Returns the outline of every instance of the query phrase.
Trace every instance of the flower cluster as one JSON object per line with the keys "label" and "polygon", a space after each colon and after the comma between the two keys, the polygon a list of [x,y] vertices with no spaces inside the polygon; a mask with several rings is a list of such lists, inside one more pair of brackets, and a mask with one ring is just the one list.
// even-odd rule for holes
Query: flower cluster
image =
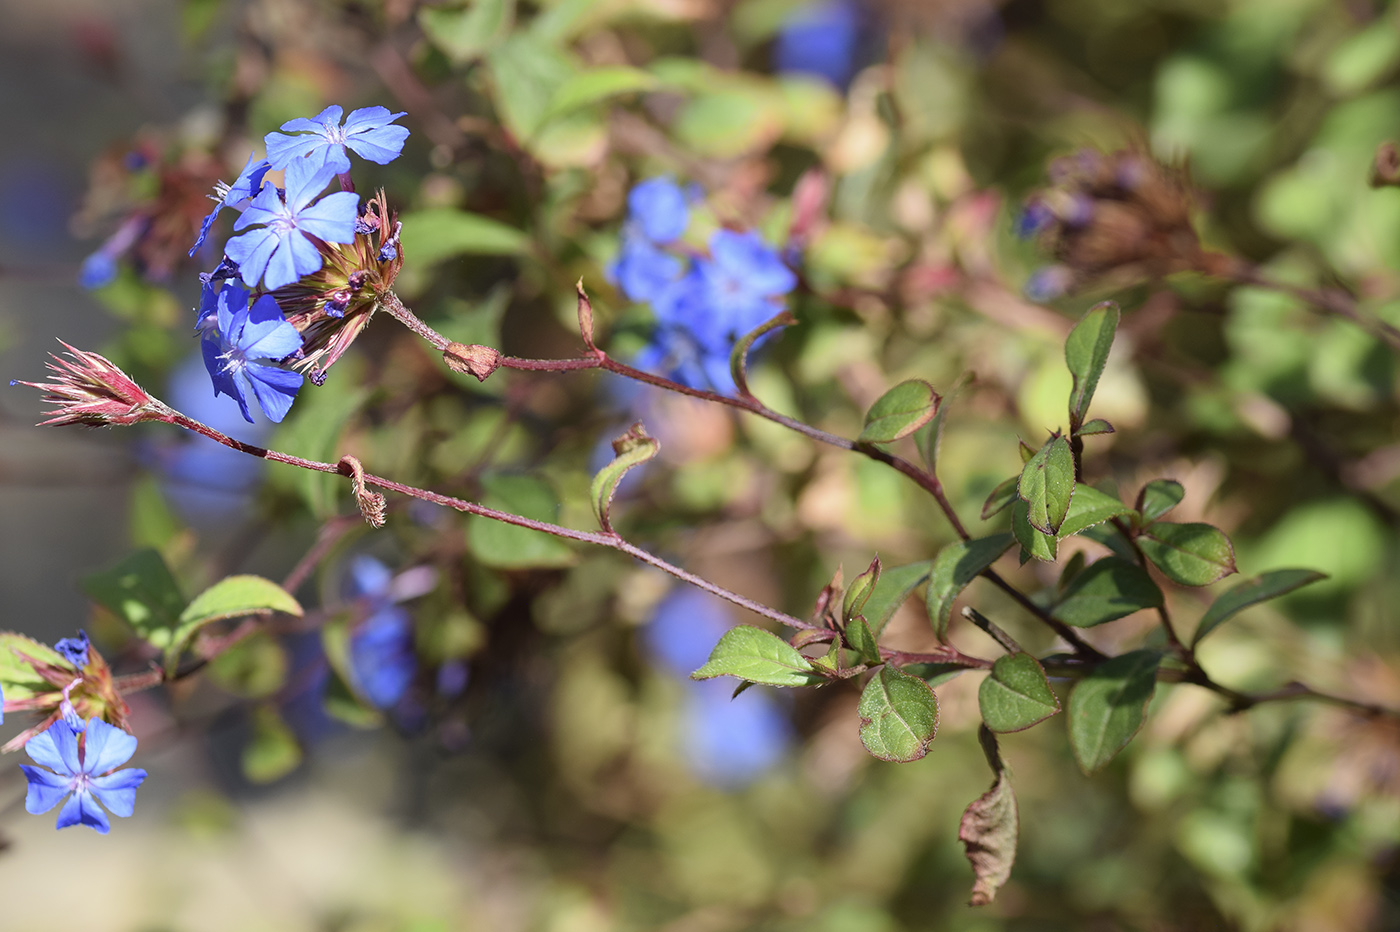
{"label": "flower cluster", "polygon": [[707,253],[688,252],[681,241],[691,222],[688,196],[669,178],[654,178],[634,186],[628,197],[629,212],[619,255],[609,272],[629,300],[651,303],[658,323],[652,340],[635,362],[643,368],[661,369],[683,384],[732,392],[734,385],[729,369],[729,356],[738,338],[760,326],[782,310],[780,299],[797,285],[796,275],[756,232],[716,229],[708,238]]}
{"label": "flower cluster", "polygon": [[[216,393],[231,396],[251,423],[250,396],[273,422],[283,420],[307,374],[316,384],[365,326],[397,274],[403,258],[398,243],[399,224],[385,206],[382,192],[363,205],[350,182],[348,150],[382,165],[399,156],[409,130],[392,122],[405,114],[374,106],[353,111],[342,123],[343,109],[332,105],[312,119],[293,119],[265,137],[267,158],[250,157],[234,183],[215,186],[214,208],[204,219],[190,254],[200,250],[220,212],[229,207],[240,213],[219,266],[206,276],[197,322],[203,356]],[[284,171],[283,188],[264,180],[270,171]],[[338,178],[341,190],[324,194],[326,187]]]}

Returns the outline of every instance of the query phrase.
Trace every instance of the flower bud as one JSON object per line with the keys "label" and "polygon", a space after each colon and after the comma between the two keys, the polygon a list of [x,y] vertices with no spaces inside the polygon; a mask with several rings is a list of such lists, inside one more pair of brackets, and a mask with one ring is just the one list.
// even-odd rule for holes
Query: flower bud
{"label": "flower bud", "polygon": [[169,421],[173,413],[164,404],[151,396],[113,363],[98,354],[76,349],[61,341],[72,360],[53,355],[48,365],[52,381],[40,383],[12,380],[11,385],[22,384],[42,390],[46,401],[57,406],[45,413],[51,417],[38,426],[77,424],[88,426],[128,425],[147,420]]}

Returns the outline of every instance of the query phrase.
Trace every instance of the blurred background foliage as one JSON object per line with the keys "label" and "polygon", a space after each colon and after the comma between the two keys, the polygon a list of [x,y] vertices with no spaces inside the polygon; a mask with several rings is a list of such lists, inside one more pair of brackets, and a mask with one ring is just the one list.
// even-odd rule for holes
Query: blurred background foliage
{"label": "blurred background foliage", "polygon": [[[61,333],[15,281],[47,258],[5,262],[0,323],[8,376],[33,377],[49,338],[101,333],[98,348],[172,405],[255,442],[324,461],[351,452],[373,473],[576,527],[591,527],[587,488],[610,439],[641,417],[662,453],[623,488],[614,516],[627,538],[735,590],[802,617],[835,569],[926,560],[956,537],[930,500],[891,469],[752,418],[594,373],[459,375],[388,318],[376,321],[321,388],[306,388],[285,424],[247,426],[209,393],[187,339],[206,257],[184,258],[213,179],[231,177],[268,130],[333,103],[407,110],[405,156],[356,176],[361,192],[383,185],[404,223],[400,297],[447,337],[534,358],[577,355],[573,281],[589,287],[603,346],[626,360],[651,340],[652,314],[609,283],[632,184],[662,174],[695,187],[696,247],[719,225],[756,229],[797,262],[796,324],[768,343],[750,382],[765,403],[838,435],[856,436],[868,405],[900,379],[926,378],[949,400],[938,472],[974,535],[1003,529],[974,519],[993,486],[1021,469],[1016,443],[1065,426],[1063,336],[1094,300],[1117,299],[1125,317],[1093,410],[1118,430],[1086,441],[1085,476],[1129,500],[1149,478],[1175,477],[1188,491],[1175,520],[1209,520],[1231,533],[1244,575],[1288,565],[1324,569],[1331,580],[1245,614],[1202,646],[1202,663],[1231,687],[1267,690],[1292,680],[1394,706],[1400,702],[1397,547],[1400,495],[1395,350],[1370,331],[1275,287],[1169,264],[1070,267],[1074,287],[1045,303],[1023,296],[1036,271],[1066,257],[1016,231],[1026,197],[1047,185],[1047,163],[1083,150],[1149,154],[1191,178],[1190,222],[1203,244],[1274,282],[1350,293],[1365,319],[1400,325],[1400,193],[1367,186],[1376,145],[1400,134],[1400,8],[1371,0],[1047,0],[481,0],[428,4],[407,0],[129,0],[122,4],[2,4],[21,41],[64,50],[58,60],[138,102],[92,130],[28,114],[37,160],[59,135],[93,161],[82,197],[50,199],[91,251],[135,215],[149,222]],[[154,428],[29,454],[36,399],[6,399],[6,483],[21,490],[46,463],[111,462],[102,502],[74,521],[116,516],[126,531],[78,556],[40,545],[44,571],[6,578],[13,592],[66,585],[145,546],[160,551],[188,596],[232,571],[286,578],[300,560],[307,619],[246,641],[194,682],[132,698],[148,781],[137,815],[101,842],[22,815],[18,773],[5,775],[1,891],[12,928],[45,928],[61,901],[66,925],[118,929],[874,930],[1376,930],[1400,927],[1400,734],[1395,725],[1297,702],[1231,716],[1204,690],[1161,685],[1146,729],[1106,772],[1082,777],[1057,719],[1001,742],[1019,794],[1023,838],[1012,879],[989,908],[966,907],[971,874],[956,839],[959,814],[990,782],[977,742],[976,673],[940,684],[941,728],[927,758],[907,766],[875,762],[860,747],[854,687],[744,693],[685,680],[729,625],[757,620],[619,557],[396,499],[385,530],[364,527],[341,479],[262,465]],[[351,670],[346,629],[378,610],[412,615],[415,677],[403,700],[380,710]],[[80,611],[60,617],[8,617],[4,626],[46,637],[85,625],[117,665],[140,661],[114,617]],[[998,590],[977,581],[966,597],[1034,651],[1052,646],[1045,632]],[[405,584],[369,593],[346,580],[355,554],[370,554]],[[906,605],[890,626],[890,642],[913,651],[933,644],[921,613]],[[1137,647],[1150,624],[1136,616],[1088,633],[1106,651]],[[15,240],[39,222],[12,182],[0,215]],[[1054,585],[1053,565],[999,566],[1025,591]],[[954,641],[986,655],[992,642],[958,618]],[[1176,617],[1198,617],[1202,593],[1171,589]],[[78,263],[51,273],[71,303]],[[138,103],[153,83],[175,88],[156,109]]]}

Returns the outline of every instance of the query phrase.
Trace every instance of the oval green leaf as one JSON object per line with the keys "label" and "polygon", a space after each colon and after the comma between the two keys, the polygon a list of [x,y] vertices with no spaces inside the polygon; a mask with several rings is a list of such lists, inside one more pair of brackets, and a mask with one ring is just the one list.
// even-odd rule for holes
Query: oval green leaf
{"label": "oval green leaf", "polygon": [[1068,725],[1070,744],[1077,762],[1084,773],[1091,774],[1099,770],[1115,757],[1131,740],[1145,721],[1147,704],[1152,698],[1161,654],[1153,650],[1138,650],[1111,659],[1101,664],[1072,690],[1068,705]]}
{"label": "oval green leaf", "polygon": [[303,610],[298,601],[273,581],[254,575],[235,575],[219,581],[199,595],[182,612],[166,652],[167,669],[171,669],[192,636],[202,627],[216,621],[252,615],[270,614],[275,611],[299,617],[303,615]]}
{"label": "oval green leaf", "polygon": [[1075,487],[1073,458],[1068,440],[1063,435],[1050,438],[1026,463],[1018,484],[1018,496],[1028,505],[1027,519],[1032,527],[1046,534],[1056,534],[1066,517]]}
{"label": "oval green leaf", "polygon": [[1045,562],[1052,562],[1056,559],[1057,549],[1057,541],[1054,535],[1045,534],[1031,526],[1027,518],[1028,504],[1018,498],[1013,506],[1011,528],[1017,542],[1021,545],[1023,552],[1022,563],[1030,556]]}
{"label": "oval green leaf", "polygon": [[166,649],[171,645],[174,631],[185,602],[177,584],[159,553],[148,548],[130,555],[111,569],[87,576],[78,585],[90,598],[126,622],[136,634],[158,649]]}
{"label": "oval green leaf", "polygon": [[888,443],[908,436],[932,420],[938,410],[939,396],[928,382],[916,379],[899,383],[879,398],[866,414],[864,427],[857,442],[870,443]]}
{"label": "oval green leaf", "polygon": [[1209,524],[1199,523],[1178,524],[1165,522],[1155,522],[1144,529],[1137,541],[1142,553],[1170,579],[1184,586],[1204,586],[1237,572],[1232,544],[1223,531]]}
{"label": "oval green leaf", "polygon": [[892,762],[911,762],[923,758],[936,733],[938,721],[938,704],[933,690],[924,680],[885,665],[872,677],[863,690],[858,707],[861,740],[868,751],[879,759]]}
{"label": "oval green leaf", "polygon": [[[467,540],[472,552],[481,563],[491,567],[509,569],[569,566],[576,562],[576,554],[564,540],[544,532],[507,524],[479,515],[468,517]],[[542,480],[529,476],[499,474],[483,479],[484,493],[481,500],[482,505],[540,521],[551,522],[557,519],[558,501],[551,487]]]}
{"label": "oval green leaf", "polygon": [[922,561],[883,570],[863,608],[862,612],[873,633],[878,636],[894,613],[916,587],[929,577],[932,561]]}
{"label": "oval green leaf", "polygon": [[825,678],[814,671],[809,660],[785,641],[765,629],[747,625],[739,625],[725,633],[712,652],[706,664],[691,674],[692,679],[702,680],[722,676],[733,676],[750,682],[773,686],[790,687],[817,685],[825,682]]}
{"label": "oval green leaf", "polygon": [[979,575],[994,563],[1014,542],[1010,533],[999,533],[988,537],[967,541],[959,541],[944,547],[933,562],[926,598],[926,604],[930,621],[940,641],[946,641],[948,627],[954,603],[963,590]]}
{"label": "oval green leaf", "polygon": [[1133,514],[1133,509],[1124,504],[1115,497],[1102,492],[1090,486],[1078,484],[1075,488],[1066,517],[1058,532],[1058,537],[1064,538],[1116,517]]}
{"label": "oval green leaf", "polygon": [[1073,578],[1063,594],[1051,608],[1051,614],[1059,620],[1077,627],[1090,627],[1120,618],[1143,609],[1161,607],[1164,603],[1163,593],[1146,571],[1135,563],[1110,556],[1098,560]]}
{"label": "oval green leaf", "polygon": [[1116,304],[1106,301],[1097,305],[1084,316],[1067,337],[1065,348],[1066,362],[1073,378],[1073,383],[1069,401],[1070,423],[1073,430],[1082,425],[1090,403],[1108,358],[1121,314]]}
{"label": "oval green leaf", "polygon": [[402,216],[401,241],[405,255],[414,262],[426,265],[457,255],[513,255],[523,253],[528,248],[528,236],[520,230],[491,218],[448,207],[411,212]]}
{"label": "oval green leaf", "polygon": [[978,699],[983,721],[991,731],[1000,733],[1024,730],[1059,712],[1061,708],[1058,699],[1050,687],[1044,670],[1034,656],[1021,652],[1000,657],[994,664],[990,674],[979,687]]}
{"label": "oval green leaf", "polygon": [[1113,434],[1115,430],[1111,423],[1106,420],[1100,418],[1096,418],[1084,423],[1075,433],[1079,436],[1086,436],[1106,434]]}
{"label": "oval green leaf", "polygon": [[988,496],[983,505],[980,514],[982,519],[986,520],[1003,510],[1017,500],[1020,475],[1019,474],[1005,480],[997,485]]}
{"label": "oval green leaf", "polygon": [[1222,623],[1249,606],[1281,596],[1312,583],[1327,578],[1327,574],[1307,569],[1281,569],[1264,573],[1242,582],[1216,599],[1202,618],[1193,639],[1193,646]]}
{"label": "oval green leaf", "polygon": [[1149,524],[1164,516],[1183,500],[1185,491],[1181,483],[1170,479],[1156,479],[1147,483],[1139,493],[1136,503],[1136,510],[1140,513],[1142,524]]}

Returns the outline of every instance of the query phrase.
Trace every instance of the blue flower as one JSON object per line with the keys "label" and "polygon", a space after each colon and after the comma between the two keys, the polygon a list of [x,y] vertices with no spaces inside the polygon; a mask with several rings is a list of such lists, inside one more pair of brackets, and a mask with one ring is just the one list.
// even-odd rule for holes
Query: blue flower
{"label": "blue flower", "polygon": [[103,287],[115,280],[118,270],[116,258],[108,253],[103,249],[99,249],[88,256],[80,266],[79,283],[81,287],[91,290]]}
{"label": "blue flower", "polygon": [[637,224],[647,239],[659,244],[671,242],[681,237],[689,223],[689,211],[684,193],[671,178],[659,177],[646,180],[633,187],[628,196],[629,217]]}
{"label": "blue flower", "polygon": [[651,620],[641,631],[646,650],[665,667],[679,676],[686,677],[705,663],[717,642],[734,625],[724,602],[712,594],[690,587],[676,588],[658,604]]}
{"label": "blue flower", "polygon": [[1054,212],[1042,200],[1036,199],[1028,202],[1018,217],[1015,224],[1015,233],[1018,238],[1028,239],[1050,226],[1055,220]]}
{"label": "blue flower", "polygon": [[1024,295],[1032,301],[1040,303],[1056,299],[1066,293],[1073,283],[1074,275],[1068,267],[1061,265],[1049,265],[1036,270],[1027,281],[1024,287]]}
{"label": "blue flower", "polygon": [[686,759],[692,772],[703,781],[721,787],[733,787],[749,783],[781,761],[793,739],[793,727],[779,703],[765,688],[751,688],[735,698],[729,683],[713,680],[690,683],[682,724]]}
{"label": "blue flower", "polygon": [[67,799],[57,819],[58,829],[77,824],[87,824],[101,834],[109,833],[110,824],[102,805],[114,815],[125,817],[132,815],[136,790],[148,775],[143,769],[115,769],[130,759],[137,746],[137,738],[95,717],[86,724],[80,745],[78,730],[62,718],[26,743],[25,748],[30,757],[42,767],[20,765],[28,781],[25,809],[32,814],[44,814]]}
{"label": "blue flower", "polygon": [[672,287],[676,285],[684,270],[681,260],[645,239],[634,237],[625,237],[621,252],[610,270],[611,276],[630,300],[641,302],[655,302],[664,298]]}
{"label": "blue flower", "polygon": [[412,621],[406,610],[394,604],[393,577],[389,569],[373,557],[361,554],[350,562],[347,595],[359,602],[368,616],[350,635],[350,664],[357,683],[367,699],[377,708],[386,709],[396,705],[407,691],[416,673],[417,667]]}
{"label": "blue flower", "polygon": [[247,401],[251,392],[271,421],[282,422],[304,380],[301,374],[276,367],[273,363],[297,352],[302,346],[302,337],[286,320],[272,295],[263,295],[249,307],[247,290],[227,281],[217,294],[214,329],[205,332],[201,348],[216,394],[226,394],[238,401],[245,419],[252,423]]}
{"label": "blue flower", "polygon": [[225,187],[221,182],[216,188],[215,208],[202,220],[200,231],[188,254],[192,258],[203,244],[216,218],[223,208],[236,205],[241,201],[252,197],[258,193],[264,176],[271,166],[266,159],[258,159],[253,153],[233,184]]}
{"label": "blue flower", "polygon": [[332,105],[311,119],[297,118],[281,125],[282,133],[275,132],[267,134],[265,141],[269,161],[275,169],[287,168],[303,157],[318,169],[325,165],[335,173],[348,172],[350,168],[347,147],[362,157],[379,164],[386,164],[398,156],[409,133],[407,128],[390,124],[405,113],[391,113],[386,108],[378,106],[354,110],[341,127],[342,107]]}
{"label": "blue flower", "polygon": [[757,327],[775,315],[781,309],[777,299],[793,289],[797,282],[796,276],[783,262],[777,252],[752,231],[740,233],[721,228],[712,235],[709,245],[711,259],[698,261],[699,283],[704,289],[703,295],[689,305],[679,304],[672,311],[673,316],[688,315],[690,319],[669,321],[687,325],[706,346],[727,351],[737,338]]}
{"label": "blue flower", "polygon": [[264,187],[235,224],[235,231],[262,224],[258,229],[233,237],[226,246],[226,255],[238,264],[244,283],[253,288],[261,278],[267,290],[275,290],[321,268],[324,259],[310,237],[327,242],[347,244],[353,242],[359,198],[355,193],[341,191],[329,194],[312,204],[335,173],[327,168],[313,166],[310,160],[298,159],[287,165],[285,199],[272,184]]}
{"label": "blue flower", "polygon": [[77,638],[62,638],[54,645],[54,649],[75,667],[81,670],[87,666],[90,642],[84,630],[79,629]]}
{"label": "blue flower", "polygon": [[799,9],[790,16],[778,34],[774,50],[774,61],[777,72],[808,74],[823,78],[839,88],[844,88],[855,72],[861,21],[861,11],[856,0],[824,0]]}

